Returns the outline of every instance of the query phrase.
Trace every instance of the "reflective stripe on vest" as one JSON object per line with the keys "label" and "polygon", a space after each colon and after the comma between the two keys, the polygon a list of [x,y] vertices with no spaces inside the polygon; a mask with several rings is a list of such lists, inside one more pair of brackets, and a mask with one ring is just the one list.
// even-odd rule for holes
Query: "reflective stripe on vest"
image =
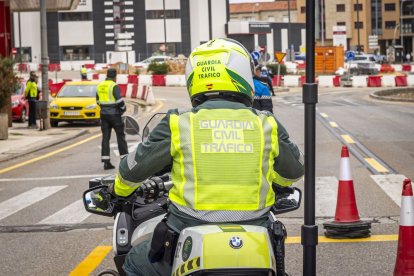
{"label": "reflective stripe on vest", "polygon": [[97,89],[98,99],[99,104],[104,105],[111,105],[116,103],[116,101],[113,94],[113,89],[116,84],[114,81],[110,80],[105,80],[99,84]]}
{"label": "reflective stripe on vest", "polygon": [[176,204],[188,207],[194,210],[229,210],[252,211],[264,209],[274,203],[274,193],[271,187],[272,180],[275,175],[273,169],[274,159],[279,153],[277,123],[274,118],[263,113],[257,115],[247,109],[234,110],[224,109],[203,109],[195,113],[189,112],[178,115],[172,114],[170,118],[171,140],[171,154],[173,158],[172,177],[174,185],[169,194],[170,199]]}
{"label": "reflective stripe on vest", "polygon": [[26,91],[26,96],[29,96],[31,98],[37,98],[38,89],[37,88],[37,84],[35,82],[29,81],[25,84],[27,85],[26,88],[25,93]]}

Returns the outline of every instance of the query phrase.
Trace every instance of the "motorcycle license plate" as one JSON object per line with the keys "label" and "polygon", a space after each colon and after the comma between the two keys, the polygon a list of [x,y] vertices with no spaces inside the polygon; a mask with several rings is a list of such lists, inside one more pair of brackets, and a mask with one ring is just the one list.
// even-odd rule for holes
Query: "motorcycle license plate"
{"label": "motorcycle license plate", "polygon": [[65,110],[64,115],[69,116],[79,116],[80,114],[80,112],[78,111],[66,111]]}

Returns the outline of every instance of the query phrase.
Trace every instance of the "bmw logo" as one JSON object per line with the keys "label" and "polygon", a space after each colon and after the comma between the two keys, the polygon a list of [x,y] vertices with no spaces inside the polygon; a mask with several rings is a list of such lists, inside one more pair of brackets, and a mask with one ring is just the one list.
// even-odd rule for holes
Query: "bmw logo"
{"label": "bmw logo", "polygon": [[233,237],[229,240],[229,244],[232,248],[237,249],[241,248],[243,245],[243,240],[239,237]]}

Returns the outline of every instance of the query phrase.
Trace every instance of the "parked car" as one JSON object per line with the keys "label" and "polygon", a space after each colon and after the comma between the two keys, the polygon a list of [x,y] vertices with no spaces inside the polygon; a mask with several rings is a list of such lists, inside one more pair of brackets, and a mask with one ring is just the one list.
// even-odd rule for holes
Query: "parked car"
{"label": "parked car", "polygon": [[169,60],[172,60],[173,58],[169,56],[152,56],[140,62],[134,64],[135,67],[141,69],[139,68],[144,68],[144,69],[148,68],[149,64],[153,62],[159,63],[163,63]]}
{"label": "parked car", "polygon": [[26,122],[29,109],[28,102],[24,98],[25,89],[25,85],[22,81],[18,85],[18,86],[11,96],[12,108],[12,120],[15,121]]}
{"label": "parked car", "polygon": [[90,81],[83,81],[81,82],[68,82],[64,85],[50,104],[50,122],[52,127],[57,127],[59,122],[66,121],[66,122],[83,121],[90,121],[96,123],[100,123],[100,109],[96,101],[96,94],[98,82]]}

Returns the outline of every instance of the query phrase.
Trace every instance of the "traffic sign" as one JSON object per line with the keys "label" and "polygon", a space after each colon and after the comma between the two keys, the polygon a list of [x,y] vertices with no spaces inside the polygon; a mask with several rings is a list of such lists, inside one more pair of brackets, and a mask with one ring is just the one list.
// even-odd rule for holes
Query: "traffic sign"
{"label": "traffic sign", "polygon": [[280,52],[275,52],[275,59],[280,63],[281,63],[286,55],[286,53]]}
{"label": "traffic sign", "polygon": [[379,48],[378,41],[378,36],[376,35],[371,35],[369,36],[368,37],[368,48],[373,49],[377,49]]}
{"label": "traffic sign", "polygon": [[346,53],[346,57],[348,61],[351,61],[355,59],[355,53],[353,51],[349,51]]}
{"label": "traffic sign", "polygon": [[12,49],[12,54],[15,55],[17,54],[17,49],[15,48]]}

